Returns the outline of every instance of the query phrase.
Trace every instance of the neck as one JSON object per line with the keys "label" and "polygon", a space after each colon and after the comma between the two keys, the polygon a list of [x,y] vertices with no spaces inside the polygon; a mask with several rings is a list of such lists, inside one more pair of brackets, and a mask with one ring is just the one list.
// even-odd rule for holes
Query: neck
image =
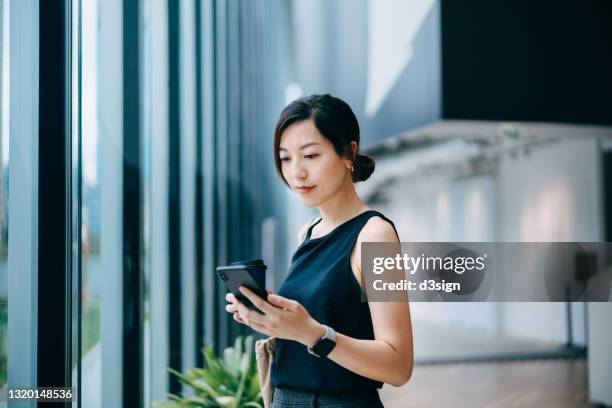
{"label": "neck", "polygon": [[361,201],[356,192],[352,180],[348,179],[339,191],[319,206],[319,211],[322,218],[322,223],[328,226],[334,226],[354,217],[367,209],[367,206]]}

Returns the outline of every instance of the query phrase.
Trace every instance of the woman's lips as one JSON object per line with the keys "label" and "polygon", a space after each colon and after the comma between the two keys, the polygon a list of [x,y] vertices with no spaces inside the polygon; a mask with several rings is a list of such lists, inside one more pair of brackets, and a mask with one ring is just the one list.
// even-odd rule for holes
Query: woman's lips
{"label": "woman's lips", "polygon": [[315,187],[316,186],[312,186],[310,187],[298,187],[297,186],[296,191],[301,194],[306,194],[313,190]]}

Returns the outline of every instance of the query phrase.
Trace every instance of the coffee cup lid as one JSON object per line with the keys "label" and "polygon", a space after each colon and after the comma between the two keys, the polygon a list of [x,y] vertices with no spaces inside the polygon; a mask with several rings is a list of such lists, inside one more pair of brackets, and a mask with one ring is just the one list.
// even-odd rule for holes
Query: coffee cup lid
{"label": "coffee cup lid", "polygon": [[253,259],[255,260],[239,261],[231,262],[230,265],[240,265],[254,267],[262,268],[266,269],[267,267],[264,263],[262,259]]}

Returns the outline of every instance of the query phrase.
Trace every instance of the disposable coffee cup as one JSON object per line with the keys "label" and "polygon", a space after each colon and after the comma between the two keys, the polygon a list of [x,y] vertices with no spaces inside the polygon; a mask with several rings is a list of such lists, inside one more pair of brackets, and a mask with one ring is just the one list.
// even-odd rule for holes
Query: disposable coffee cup
{"label": "disposable coffee cup", "polygon": [[230,263],[230,265],[238,265],[247,266],[251,274],[255,280],[262,289],[266,289],[266,271],[267,267],[261,259],[253,259],[255,260],[242,261],[238,261]]}

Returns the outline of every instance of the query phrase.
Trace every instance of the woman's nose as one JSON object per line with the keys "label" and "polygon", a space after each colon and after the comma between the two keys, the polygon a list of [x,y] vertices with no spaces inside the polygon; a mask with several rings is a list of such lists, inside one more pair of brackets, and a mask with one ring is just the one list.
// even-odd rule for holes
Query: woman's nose
{"label": "woman's nose", "polygon": [[296,178],[305,178],[307,174],[306,170],[300,161],[296,160],[294,163],[293,169],[293,173]]}

